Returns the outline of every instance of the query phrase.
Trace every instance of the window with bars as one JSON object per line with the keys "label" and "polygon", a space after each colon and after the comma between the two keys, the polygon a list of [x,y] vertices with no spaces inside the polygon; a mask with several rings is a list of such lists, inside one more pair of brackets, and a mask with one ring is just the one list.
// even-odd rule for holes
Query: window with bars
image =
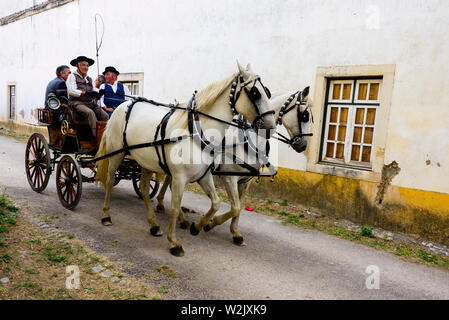
{"label": "window with bars", "polygon": [[355,79],[333,79],[328,80],[328,95],[326,99],[325,112],[322,144],[321,161],[351,166],[367,168],[371,168],[372,164],[373,150],[375,136],[376,120],[380,103],[381,89],[382,79]]}

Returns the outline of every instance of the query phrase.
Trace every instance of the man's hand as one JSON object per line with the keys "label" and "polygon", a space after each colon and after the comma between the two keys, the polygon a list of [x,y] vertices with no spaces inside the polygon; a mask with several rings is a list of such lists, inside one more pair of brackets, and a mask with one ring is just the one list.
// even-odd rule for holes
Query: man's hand
{"label": "man's hand", "polygon": [[105,91],[103,88],[102,90],[99,91],[101,92],[92,91],[86,92],[85,95],[90,97],[94,99],[99,99],[104,95]]}
{"label": "man's hand", "polygon": [[107,111],[105,112],[110,112],[110,113],[114,112],[114,109],[113,108],[103,107],[103,110]]}

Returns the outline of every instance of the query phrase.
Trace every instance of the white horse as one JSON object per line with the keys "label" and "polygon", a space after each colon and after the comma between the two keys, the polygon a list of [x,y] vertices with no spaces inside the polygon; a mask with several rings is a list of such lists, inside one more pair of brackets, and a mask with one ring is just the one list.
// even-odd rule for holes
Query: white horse
{"label": "white horse", "polygon": [[[306,150],[308,144],[311,119],[312,100],[309,96],[309,86],[294,94],[282,94],[270,100],[270,106],[275,112],[276,123],[280,122],[286,129],[291,139],[290,144],[294,150],[300,153]],[[230,229],[233,236],[233,242],[238,245],[244,245],[243,237],[238,229],[238,223],[244,196],[252,181],[252,177],[230,176],[222,176],[218,175],[213,177],[216,185],[223,185],[231,202],[231,210],[221,215],[213,217],[209,224],[203,227],[205,231],[209,231],[216,226],[222,224],[232,218]],[[244,148],[244,144],[239,144],[233,153],[240,159],[246,159],[247,163],[257,164],[256,154],[247,152]],[[172,180],[167,176],[157,198],[158,203],[157,207],[158,211],[164,211],[163,201],[167,188]],[[219,171],[236,172],[248,172],[245,168],[236,164],[222,164]],[[182,228],[187,228],[188,224],[181,210],[180,217]],[[192,223],[191,232],[194,236],[198,234],[196,223]],[[254,168],[258,170],[261,165],[260,163]]]}
{"label": "white horse", "polygon": [[[116,109],[109,120],[101,140],[97,158],[126,147],[124,136],[125,129],[127,145],[131,146],[164,139],[163,132],[166,138],[178,141],[160,146],[133,149],[129,151],[130,155],[142,168],[141,182],[140,186],[147,213],[147,219],[151,227],[150,231],[153,236],[163,235],[150,204],[149,193],[149,183],[153,174],[170,173],[172,178],[171,188],[172,192],[169,227],[167,234],[171,254],[181,257],[184,253],[182,246],[177,240],[175,234],[176,221],[181,210],[180,206],[185,185],[200,179],[201,186],[211,200],[211,208],[198,223],[200,230],[208,223],[219,208],[220,201],[215,188],[212,176],[203,177],[215,159],[199,140],[206,141],[220,141],[233,118],[235,112],[242,114],[258,128],[273,132],[275,125],[274,116],[270,110],[266,89],[262,84],[259,77],[250,70],[249,64],[245,71],[238,63],[238,73],[214,83],[199,91],[196,97],[196,105],[193,99],[188,103],[183,103],[179,107],[190,108],[190,111],[175,109],[167,120],[169,109],[152,105],[146,102],[134,102],[131,114],[128,110],[132,102],[125,102]],[[110,195],[113,187],[116,170],[125,156],[125,151],[97,162],[97,180],[102,182],[106,189],[102,221],[103,225],[111,225],[110,208]],[[184,139],[176,140],[183,135]],[[200,124],[202,130],[197,131]],[[196,134],[191,133],[196,128]]]}

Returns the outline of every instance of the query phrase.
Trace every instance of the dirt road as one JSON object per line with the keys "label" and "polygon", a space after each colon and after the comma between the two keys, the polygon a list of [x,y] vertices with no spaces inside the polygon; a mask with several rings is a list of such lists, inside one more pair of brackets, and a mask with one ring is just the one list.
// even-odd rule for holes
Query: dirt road
{"label": "dirt road", "polygon": [[[12,195],[20,206],[29,206],[39,213],[58,216],[57,223],[60,229],[71,233],[95,250],[106,255],[123,267],[126,272],[145,279],[155,287],[167,286],[168,291],[163,298],[188,299],[449,299],[449,273],[433,268],[404,261],[393,255],[363,246],[315,231],[298,229],[283,225],[277,219],[253,212],[243,211],[240,220],[240,229],[248,246],[238,247],[232,243],[228,223],[194,237],[186,230],[177,229],[177,235],[185,250],[185,256],[180,258],[170,255],[166,236],[155,238],[150,235],[143,203],[135,194],[130,182],[122,181],[114,190],[111,203],[111,215],[114,225],[106,228],[100,224],[104,193],[102,187],[84,183],[81,202],[73,212],[65,209],[59,204],[53,175],[46,190],[41,194],[34,193],[28,185],[24,169],[25,144],[8,137],[0,136],[0,191]],[[186,191],[182,204],[199,213],[186,213],[190,221],[199,220],[200,214],[209,208],[209,198]],[[379,270],[379,289],[367,289],[366,279],[377,274],[366,273],[368,266],[374,266],[371,270]],[[166,232],[168,224],[168,214],[157,213],[161,228]],[[174,271],[175,276],[168,277],[156,270],[164,265]],[[219,213],[223,213],[230,207],[223,203]],[[169,193],[164,206],[169,210]]]}

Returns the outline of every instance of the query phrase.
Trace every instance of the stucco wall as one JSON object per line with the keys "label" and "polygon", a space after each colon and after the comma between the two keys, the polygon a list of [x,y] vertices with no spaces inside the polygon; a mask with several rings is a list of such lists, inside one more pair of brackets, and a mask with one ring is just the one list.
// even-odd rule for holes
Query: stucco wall
{"label": "stucco wall", "polygon": [[[58,8],[0,27],[0,43],[5,44],[0,51],[0,120],[6,120],[6,83],[14,80],[17,84],[18,122],[35,122],[34,108],[42,104],[45,86],[53,78],[56,65],[65,64],[78,55],[95,56],[95,34],[94,15],[98,12],[104,17],[105,34],[100,54],[100,68],[113,64],[122,72],[143,72],[145,79],[144,96],[161,101],[186,100],[192,92],[235,71],[237,58],[244,64],[249,62],[272,92],[295,91],[310,84],[313,93],[318,66],[363,65],[395,65],[394,83],[387,127],[384,162],[398,161],[402,171],[393,181],[394,186],[449,193],[449,92],[448,65],[449,47],[449,1],[421,0],[375,1],[351,0],[340,1],[324,0],[313,1],[233,0],[211,2],[207,0],[185,1],[174,0],[160,1],[79,0]],[[278,166],[305,171],[308,163],[305,155],[299,155],[281,145]],[[95,64],[90,70],[90,75],[95,77],[97,68]],[[322,112],[322,106],[315,106],[315,112]],[[9,7],[2,2],[0,12]]]}

